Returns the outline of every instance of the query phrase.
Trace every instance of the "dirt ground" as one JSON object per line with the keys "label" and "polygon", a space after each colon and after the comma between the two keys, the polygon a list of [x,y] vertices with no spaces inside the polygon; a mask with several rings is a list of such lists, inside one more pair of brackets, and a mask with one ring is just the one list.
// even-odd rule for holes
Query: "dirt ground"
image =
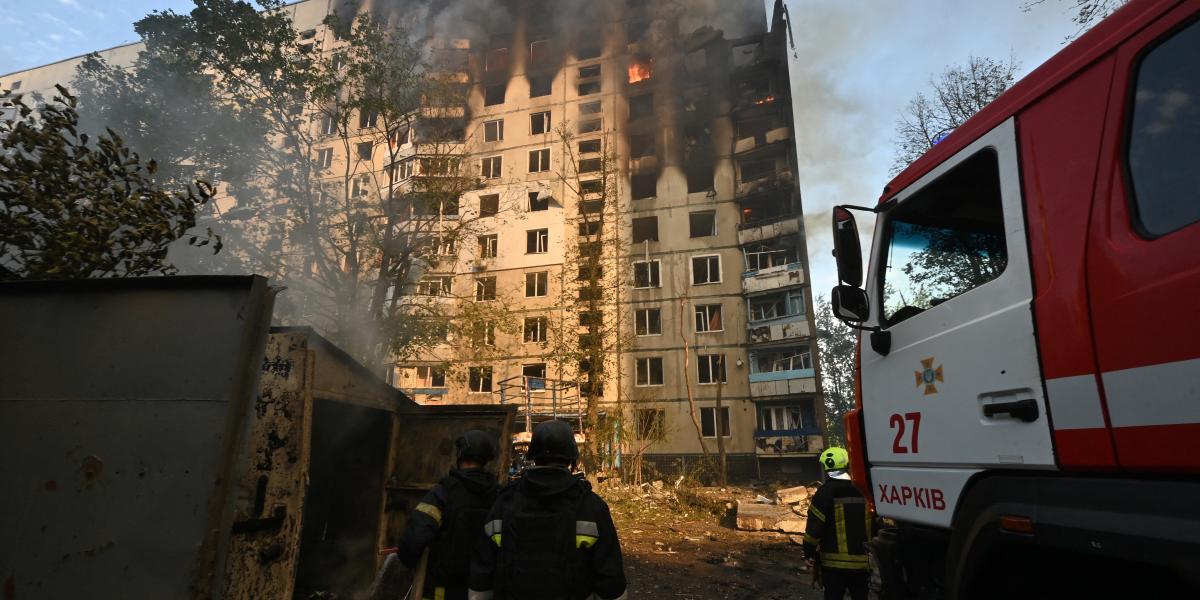
{"label": "dirt ground", "polygon": [[748,500],[760,493],[770,493],[764,488],[699,488],[658,483],[640,487],[627,486],[603,488],[598,490],[609,502],[621,542],[631,596],[657,598],[700,599],[792,599],[809,600],[820,598],[820,591],[812,589],[810,574],[805,571],[800,549],[787,535],[767,532],[743,532],[735,529],[732,509],[738,498]]}

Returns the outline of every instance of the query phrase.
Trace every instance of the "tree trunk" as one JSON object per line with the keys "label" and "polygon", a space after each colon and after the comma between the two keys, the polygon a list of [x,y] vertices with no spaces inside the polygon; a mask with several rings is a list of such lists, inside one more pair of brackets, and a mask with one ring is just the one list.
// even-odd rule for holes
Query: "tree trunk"
{"label": "tree trunk", "polygon": [[[723,486],[727,485],[727,461],[726,452],[722,430],[723,417],[722,392],[724,384],[725,367],[723,354],[718,354],[717,379],[717,387],[715,403],[715,415],[714,420],[716,428],[717,440],[717,445],[719,460],[719,483]],[[727,422],[725,426],[730,426]]]}
{"label": "tree trunk", "polygon": [[[679,328],[679,333],[684,349],[684,361],[683,378],[685,383],[686,395],[689,406],[691,420],[694,426],[699,444],[706,462],[709,458],[708,450],[704,442],[701,426],[689,376],[690,352],[690,346],[685,335],[684,324],[686,319],[678,318]],[[686,302],[686,297],[680,297],[679,301],[680,307],[680,315],[685,314]]]}

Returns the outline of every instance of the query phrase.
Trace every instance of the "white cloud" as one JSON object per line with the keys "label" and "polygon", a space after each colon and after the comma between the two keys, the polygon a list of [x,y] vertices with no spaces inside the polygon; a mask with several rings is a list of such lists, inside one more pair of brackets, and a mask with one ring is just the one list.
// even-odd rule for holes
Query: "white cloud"
{"label": "white cloud", "polygon": [[77,0],[58,0],[59,3],[63,5],[78,9],[80,7]]}
{"label": "white cloud", "polygon": [[35,15],[56,25],[66,31],[79,38],[84,38],[85,36],[83,32],[66,21],[50,13],[40,12]]}

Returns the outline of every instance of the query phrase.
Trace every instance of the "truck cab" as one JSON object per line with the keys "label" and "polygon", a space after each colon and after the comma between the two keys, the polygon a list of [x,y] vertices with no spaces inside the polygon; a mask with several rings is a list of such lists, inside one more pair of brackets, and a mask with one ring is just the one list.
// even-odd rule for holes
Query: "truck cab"
{"label": "truck cab", "polygon": [[[879,515],[895,522],[872,545],[887,598],[933,593],[950,598],[1069,596],[1197,590],[1200,574],[1200,342],[1200,321],[1192,318],[1200,288],[1200,1],[1135,0],[1050,59],[895,178],[874,207],[840,206],[833,211],[839,282],[832,295],[834,315],[860,330],[856,409],[845,417],[856,479]],[[855,211],[875,213],[874,233],[864,274]]]}

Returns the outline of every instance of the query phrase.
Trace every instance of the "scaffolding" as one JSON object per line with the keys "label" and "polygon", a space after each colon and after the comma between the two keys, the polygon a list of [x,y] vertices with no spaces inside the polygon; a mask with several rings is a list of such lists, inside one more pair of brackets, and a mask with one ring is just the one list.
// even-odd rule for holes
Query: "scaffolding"
{"label": "scaffolding", "polygon": [[573,428],[580,433],[584,432],[585,405],[578,392],[577,382],[522,375],[499,381],[500,404],[519,402],[518,418],[523,418],[524,424],[523,433],[530,435],[535,424],[560,418],[572,422]]}

